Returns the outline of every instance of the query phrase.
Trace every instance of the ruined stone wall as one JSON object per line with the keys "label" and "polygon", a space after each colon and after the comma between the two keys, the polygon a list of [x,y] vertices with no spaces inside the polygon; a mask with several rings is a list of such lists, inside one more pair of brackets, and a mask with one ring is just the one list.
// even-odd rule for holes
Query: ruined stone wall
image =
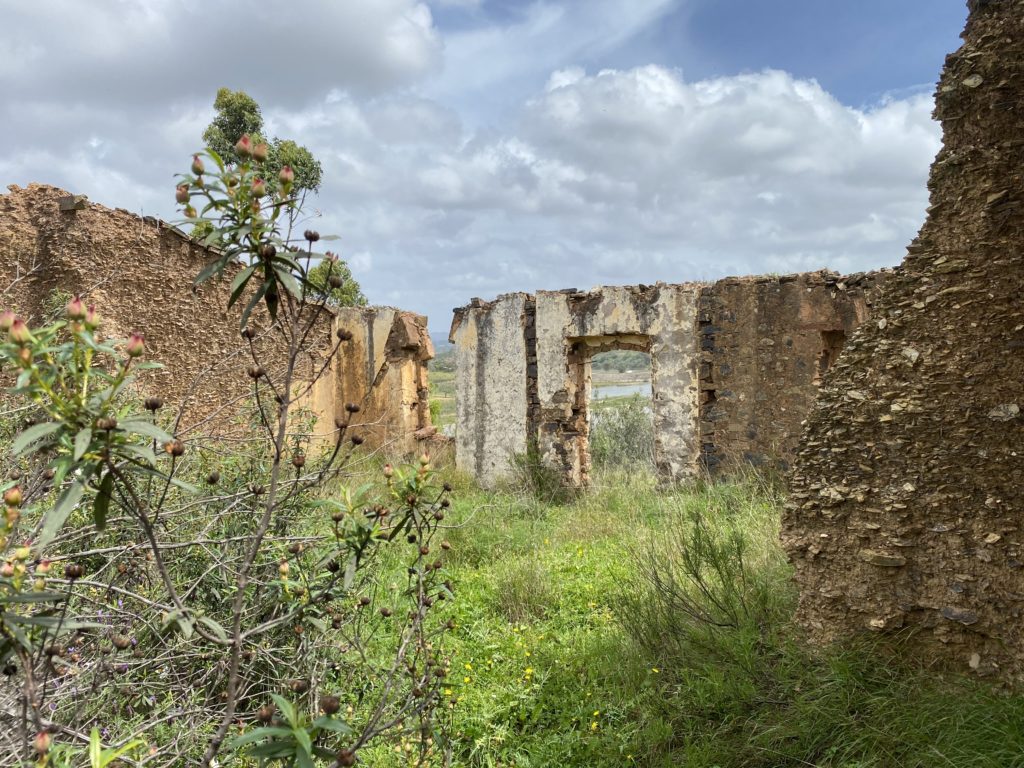
{"label": "ruined stone wall", "polygon": [[457,349],[457,463],[486,485],[509,473],[511,456],[535,447],[545,462],[558,471],[568,486],[586,486],[590,472],[588,415],[593,354],[615,349],[646,351],[651,355],[655,460],[660,477],[680,481],[705,472],[731,471],[742,465],[771,463],[785,468],[794,451],[801,424],[811,406],[819,384],[846,337],[867,317],[872,295],[885,273],[842,277],[830,272],[777,277],[731,278],[712,284],[664,284],[556,291],[507,295],[492,303],[478,301],[457,311],[451,338]]}
{"label": "ruined stone wall", "polygon": [[388,307],[337,309],[336,327],[352,334],[336,364],[335,375],[329,378],[336,386],[335,402],[342,407],[349,403],[360,404],[360,411],[351,416],[351,423],[369,446],[380,448],[389,453],[408,454],[416,452],[419,441],[432,436],[436,430],[431,425],[429,409],[428,361],[435,356],[425,317]]}
{"label": "ruined stone wall", "polygon": [[842,277],[826,270],[812,273],[781,276],[728,278],[702,288],[699,310],[700,359],[700,424],[702,465],[712,473],[731,470],[743,465],[770,466],[784,471],[795,452],[804,419],[822,381],[852,331],[868,317],[872,295],[888,273],[880,272]]}
{"label": "ruined stone wall", "polygon": [[469,306],[456,310],[449,338],[456,346],[456,463],[458,468],[473,475],[482,486],[492,487],[498,479],[510,474],[513,456],[527,453],[531,396],[527,388],[528,365],[535,377],[536,361],[528,359],[527,331],[532,329],[533,297],[521,292],[499,296],[493,303],[476,300]]}
{"label": "ruined stone wall", "polygon": [[936,96],[936,116],[942,121],[945,143],[931,170],[929,218],[910,248],[902,269],[882,290],[872,317],[848,343],[810,416],[792,481],[782,535],[801,589],[800,618],[817,639],[826,640],[860,631],[913,629],[912,642],[928,654],[983,673],[1024,677],[1024,529],[1024,418],[1024,150],[1024,0],[974,1],[961,48],[948,58]]}
{"label": "ruined stone wall", "polygon": [[589,421],[587,413],[590,394],[590,362],[593,355],[611,349],[632,349],[651,353],[655,460],[662,475],[673,480],[691,477],[696,468],[693,460],[697,445],[697,392],[694,323],[699,286],[658,284],[654,286],[603,287],[587,292],[565,291],[541,291],[536,294],[536,345],[539,416],[536,438],[541,457],[551,466],[556,468],[570,485],[585,485],[589,479],[590,463],[588,445]]}
{"label": "ruined stone wall", "polygon": [[[227,311],[231,274],[196,287],[192,281],[210,259],[209,251],[163,222],[90,203],[52,186],[33,184],[24,190],[13,185],[0,201],[0,303],[39,323],[62,311],[59,294],[80,294],[97,306],[104,319],[100,332],[108,338],[142,332],[150,358],[164,363],[164,369],[144,374],[139,387],[146,393],[160,394],[172,408],[183,408],[186,428],[205,429],[214,422],[218,432],[247,431],[250,425],[241,404],[251,393],[251,381],[245,374],[251,360],[239,332],[240,306]],[[342,395],[360,387],[337,380],[345,374],[346,346],[330,377],[322,380],[300,401],[317,415],[316,433],[333,434],[335,417],[344,415]],[[311,338],[310,353],[300,361],[299,376],[309,382],[322,368],[325,355],[333,343],[334,324],[349,322],[326,311]],[[257,349],[265,366],[273,370],[284,357],[273,333],[257,338]],[[391,364],[410,380],[425,377],[422,360],[427,348],[407,349],[397,344],[408,353],[405,367]],[[368,412],[379,418],[390,398],[376,392]],[[352,346],[363,353],[365,328],[354,323]],[[266,317],[257,310],[251,324],[259,331],[267,329]],[[387,378],[389,394],[409,387],[393,387],[394,371]]]}

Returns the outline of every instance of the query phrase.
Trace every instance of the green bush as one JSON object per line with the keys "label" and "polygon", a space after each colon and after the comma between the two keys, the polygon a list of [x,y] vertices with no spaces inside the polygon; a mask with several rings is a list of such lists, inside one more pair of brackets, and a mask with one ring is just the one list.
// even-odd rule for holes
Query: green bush
{"label": "green bush", "polygon": [[591,413],[591,424],[589,442],[592,465],[598,470],[618,468],[630,469],[652,468],[654,463],[654,436],[650,399],[636,394],[629,398],[616,400],[603,407],[593,407]]}

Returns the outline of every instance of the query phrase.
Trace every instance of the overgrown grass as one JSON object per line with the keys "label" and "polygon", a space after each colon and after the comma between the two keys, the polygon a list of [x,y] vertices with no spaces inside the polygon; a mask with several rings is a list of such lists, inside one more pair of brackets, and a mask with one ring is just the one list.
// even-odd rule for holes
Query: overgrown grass
{"label": "overgrown grass", "polygon": [[[454,660],[447,690],[451,766],[649,766],[738,767],[815,766],[843,768],[1024,766],[1024,698],[995,690],[988,684],[929,670],[893,651],[865,643],[822,651],[807,649],[791,619],[795,596],[788,567],[777,544],[779,494],[768,485],[752,481],[659,491],[648,474],[633,472],[599,474],[591,491],[571,502],[539,504],[520,491],[483,492],[460,480],[450,514],[448,571],[456,591],[456,629],[445,641]],[[382,750],[366,756],[369,765],[405,765],[408,759]]]}

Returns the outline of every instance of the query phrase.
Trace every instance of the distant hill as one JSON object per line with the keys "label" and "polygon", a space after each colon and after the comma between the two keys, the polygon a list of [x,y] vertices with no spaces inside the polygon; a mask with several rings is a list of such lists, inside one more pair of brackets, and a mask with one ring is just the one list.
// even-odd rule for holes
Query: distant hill
{"label": "distant hill", "polygon": [[439,353],[453,348],[455,346],[449,342],[448,339],[447,333],[433,332],[429,334],[435,348],[435,351]]}

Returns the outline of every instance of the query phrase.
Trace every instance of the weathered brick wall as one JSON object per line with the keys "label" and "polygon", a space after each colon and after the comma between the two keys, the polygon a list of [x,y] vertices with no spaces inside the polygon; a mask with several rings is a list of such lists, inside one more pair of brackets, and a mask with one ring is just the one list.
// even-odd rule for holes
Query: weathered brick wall
{"label": "weathered brick wall", "polygon": [[784,471],[795,453],[803,423],[819,386],[848,336],[868,317],[872,295],[888,273],[882,272],[845,276],[823,270],[814,273],[779,276],[728,278],[703,288],[700,299],[699,324],[701,355],[700,383],[701,461],[712,474],[745,465],[771,466]]}
{"label": "weathered brick wall", "polygon": [[[250,428],[240,404],[251,394],[251,381],[245,373],[252,360],[240,332],[240,306],[227,310],[231,274],[194,288],[193,279],[211,258],[208,251],[163,222],[83,201],[62,211],[61,201],[71,195],[53,186],[33,184],[24,190],[13,185],[0,200],[0,303],[39,323],[60,306],[49,307],[55,291],[81,295],[96,305],[104,319],[101,333],[107,337],[123,337],[134,331],[144,334],[149,358],[163,362],[164,369],[144,375],[139,389],[164,397],[170,407],[183,409],[185,427],[244,432]],[[336,416],[344,416],[344,403],[355,401],[366,405],[358,420],[379,425],[367,431],[368,445],[399,442],[408,448],[407,431],[429,427],[429,412],[422,397],[405,398],[408,391],[425,389],[425,360],[432,356],[424,318],[388,309],[324,312],[310,338],[309,353],[301,359],[298,375],[309,382],[321,368],[338,324],[354,334],[324,379],[301,402],[317,414],[316,434],[332,435]],[[380,391],[366,387],[367,349],[388,350],[389,370],[379,381]],[[280,367],[285,355],[274,333],[256,340],[262,363],[271,371]],[[367,338],[374,327],[361,321],[366,312],[386,313],[390,319],[372,340]],[[259,331],[266,330],[267,318],[257,310],[252,325]],[[347,382],[344,378],[357,368],[360,376]],[[409,343],[409,334],[417,336],[416,345]]]}
{"label": "weathered brick wall", "polygon": [[1024,418],[1024,151],[1024,0],[973,2],[962,47],[948,58],[936,96],[936,115],[943,123],[944,145],[931,170],[929,216],[899,272],[882,289],[872,317],[847,345],[810,416],[795,470],[782,533],[801,589],[800,618],[818,639],[827,640],[859,631],[913,629],[918,649],[979,672],[1021,677],[1024,672],[1024,530]]}

